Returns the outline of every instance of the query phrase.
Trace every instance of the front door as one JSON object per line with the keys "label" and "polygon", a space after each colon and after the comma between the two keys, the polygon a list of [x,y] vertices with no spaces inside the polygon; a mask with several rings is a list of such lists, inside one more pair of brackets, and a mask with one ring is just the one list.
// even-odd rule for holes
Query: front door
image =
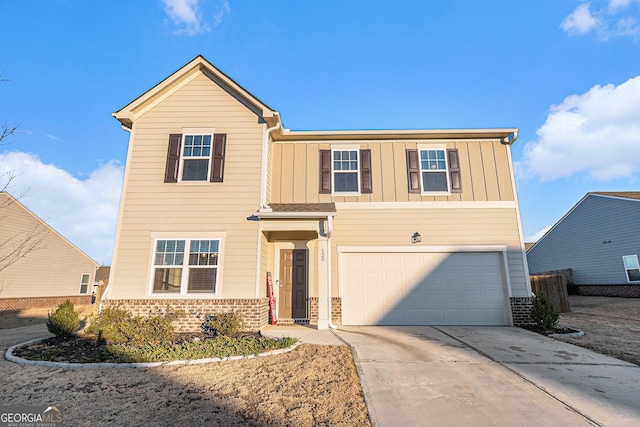
{"label": "front door", "polygon": [[299,249],[293,250],[292,281],[292,317],[295,319],[307,319],[307,283],[308,279],[307,258],[307,249]]}
{"label": "front door", "polygon": [[278,295],[279,299],[278,307],[280,319],[307,319],[307,313],[308,266],[308,253],[306,249],[297,249],[295,250],[280,250],[280,270],[279,274],[280,286]]}

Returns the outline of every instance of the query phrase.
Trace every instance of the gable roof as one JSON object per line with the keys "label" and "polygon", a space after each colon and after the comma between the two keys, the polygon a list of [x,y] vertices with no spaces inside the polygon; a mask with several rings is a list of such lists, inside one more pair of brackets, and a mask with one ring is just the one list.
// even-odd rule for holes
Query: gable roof
{"label": "gable roof", "polygon": [[198,56],[128,104],[112,114],[122,125],[125,130],[130,130],[134,121],[143,115],[151,108],[175,91],[190,81],[201,73],[205,75],[270,126],[280,125],[271,136],[274,141],[297,141],[313,139],[320,141],[339,141],[343,139],[354,140],[391,140],[458,139],[499,139],[503,144],[512,145],[518,137],[518,128],[475,129],[407,130],[314,130],[293,131],[285,128],[278,113],[228,76],[201,55]]}
{"label": "gable roof", "polygon": [[640,192],[589,192],[583,197],[559,220],[541,237],[528,249],[527,248],[526,252],[530,252],[532,250],[561,223],[580,205],[590,196],[596,197],[624,199],[635,202],[640,202]]}
{"label": "gable roof", "polygon": [[631,199],[640,200],[640,192],[590,192],[592,193],[587,193],[589,194],[606,196],[624,198]]}
{"label": "gable roof", "polygon": [[134,120],[141,116],[157,103],[201,73],[205,75],[224,90],[263,120],[274,123],[276,112],[208,61],[202,55],[198,56],[128,104],[112,114],[126,129],[130,129]]}
{"label": "gable roof", "polygon": [[[0,207],[5,207],[14,204],[22,210],[28,215],[35,219],[39,223],[45,226],[47,230],[51,232],[58,237],[83,256],[95,264],[96,268],[98,268],[99,264],[58,232],[46,222],[39,217],[10,194],[6,192],[0,192]],[[1,200],[4,198],[6,200]]]}

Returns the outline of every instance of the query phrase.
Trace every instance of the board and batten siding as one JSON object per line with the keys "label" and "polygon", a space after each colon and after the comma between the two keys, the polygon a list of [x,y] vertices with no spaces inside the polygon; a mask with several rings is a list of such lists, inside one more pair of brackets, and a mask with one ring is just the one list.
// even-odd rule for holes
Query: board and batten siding
{"label": "board and batten siding", "polygon": [[[149,295],[150,266],[154,249],[151,233],[185,233],[226,232],[221,257],[221,279],[217,297],[232,298],[256,298],[257,222],[248,219],[260,204],[261,160],[264,125],[258,123],[258,117],[207,77],[200,74],[164,98],[134,122],[127,162],[127,180],[124,189],[117,247],[111,284],[110,299],[153,298],[159,295]],[[224,182],[164,183],[164,178],[169,134],[181,134],[183,128],[212,128],[218,134],[227,134],[224,173]]]}
{"label": "board and batten siding", "polygon": [[[512,292],[513,297],[528,297],[528,278],[525,273],[515,208],[479,209],[470,208],[398,209],[342,209],[339,203],[337,207],[338,213],[333,223],[332,244],[334,259],[338,260],[338,250],[339,246],[396,247],[402,246],[412,249],[433,246],[475,246],[506,245]],[[335,263],[332,270],[332,291],[335,296],[338,291],[338,273],[341,267]],[[423,242],[413,245],[410,240],[415,231],[420,233]]]}
{"label": "board and batten siding", "polygon": [[571,268],[575,284],[581,285],[616,284],[628,284],[622,256],[627,255],[640,254],[640,201],[623,199],[589,194],[526,254],[531,274],[553,270]]}
{"label": "board and batten siding", "polygon": [[[271,156],[273,163],[270,181],[270,203],[374,202],[441,201],[514,201],[508,153],[509,148],[498,141],[431,141],[418,142],[396,141],[366,141],[347,144],[355,149],[371,149],[371,157],[373,193],[356,196],[343,196],[327,194],[319,194],[319,151],[332,149],[332,144],[324,142],[277,142],[273,144]],[[418,144],[423,145],[433,144],[444,145],[449,149],[458,149],[461,174],[462,192],[444,196],[432,196],[408,193],[406,149],[417,149]],[[335,143],[342,147],[348,145],[344,143]]]}
{"label": "board and batten siding", "polygon": [[[95,274],[98,264],[47,225],[40,219],[18,202],[11,198],[6,194],[0,192],[0,213],[2,224],[0,228],[0,242],[13,241],[20,241],[31,231],[36,230],[37,235],[43,236],[43,242],[37,245],[36,249],[0,272],[0,298],[54,297],[65,296],[91,295]],[[86,294],[80,294],[82,274],[89,274],[90,278]]]}

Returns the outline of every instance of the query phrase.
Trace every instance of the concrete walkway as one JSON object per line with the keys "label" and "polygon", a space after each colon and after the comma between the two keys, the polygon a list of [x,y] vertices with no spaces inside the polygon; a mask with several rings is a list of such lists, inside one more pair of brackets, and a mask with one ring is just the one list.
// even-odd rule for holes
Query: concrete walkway
{"label": "concrete walkway", "polygon": [[342,340],[337,337],[334,333],[329,330],[317,330],[315,326],[303,325],[296,324],[294,325],[277,325],[279,326],[267,325],[261,329],[261,333],[265,336],[273,338],[288,337],[292,337],[299,338],[301,343],[306,344],[331,345],[346,345]]}
{"label": "concrete walkway", "polygon": [[354,348],[365,397],[373,424],[381,426],[447,425],[470,426],[609,425],[613,426],[640,425],[640,367],[521,329],[506,327],[343,327],[335,333]]}

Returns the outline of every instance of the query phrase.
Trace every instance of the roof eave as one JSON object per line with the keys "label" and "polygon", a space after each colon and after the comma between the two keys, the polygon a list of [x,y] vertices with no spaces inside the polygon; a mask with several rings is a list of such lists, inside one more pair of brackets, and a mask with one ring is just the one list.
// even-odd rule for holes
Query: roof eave
{"label": "roof eave", "polygon": [[337,216],[337,212],[262,212],[258,211],[252,215],[260,219],[313,219],[315,218],[320,219],[329,217],[333,217]]}
{"label": "roof eave", "polygon": [[292,141],[315,140],[325,141],[340,140],[420,140],[431,139],[435,140],[442,139],[497,139],[506,145],[512,145],[517,138],[518,132],[518,128],[499,128],[497,129],[439,129],[417,130],[319,130],[293,131],[289,129],[280,129],[274,136],[274,141]]}

